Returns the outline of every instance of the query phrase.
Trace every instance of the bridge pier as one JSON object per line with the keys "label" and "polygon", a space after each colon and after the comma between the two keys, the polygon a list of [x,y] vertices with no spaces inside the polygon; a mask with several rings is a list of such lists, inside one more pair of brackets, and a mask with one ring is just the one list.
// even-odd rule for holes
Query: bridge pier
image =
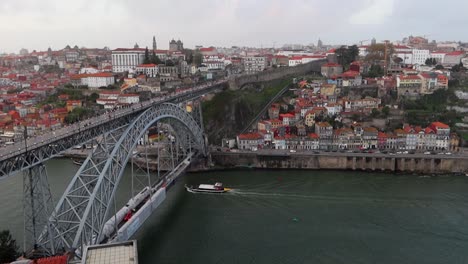
{"label": "bridge pier", "polygon": [[385,169],[385,158],[383,158],[385,157],[381,158],[381,171],[384,171]]}
{"label": "bridge pier", "polygon": [[375,171],[376,163],[376,158],[374,157],[372,157],[371,162],[371,167],[372,171]]}
{"label": "bridge pier", "polygon": [[352,160],[352,169],[355,170],[356,170],[356,157],[353,157]]}
{"label": "bridge pier", "polygon": [[[48,220],[53,210],[52,197],[48,181],[48,177],[45,165],[41,164],[29,168],[23,172],[23,202],[24,224],[24,232],[23,250],[26,252],[32,248],[36,248],[43,228],[46,228],[49,232],[49,239],[52,239],[52,229],[51,224]],[[47,248],[41,248],[41,250],[48,251],[50,246],[52,251],[47,253],[55,254],[52,243],[52,245],[42,245]]]}

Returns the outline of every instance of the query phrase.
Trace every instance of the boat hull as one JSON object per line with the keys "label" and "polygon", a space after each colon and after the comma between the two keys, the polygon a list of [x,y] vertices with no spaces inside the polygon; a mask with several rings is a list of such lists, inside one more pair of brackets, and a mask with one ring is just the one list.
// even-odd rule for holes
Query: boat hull
{"label": "boat hull", "polygon": [[195,193],[225,193],[230,191],[230,189],[226,188],[219,190],[214,190],[204,189],[194,188],[190,186],[185,186],[185,187],[188,192]]}

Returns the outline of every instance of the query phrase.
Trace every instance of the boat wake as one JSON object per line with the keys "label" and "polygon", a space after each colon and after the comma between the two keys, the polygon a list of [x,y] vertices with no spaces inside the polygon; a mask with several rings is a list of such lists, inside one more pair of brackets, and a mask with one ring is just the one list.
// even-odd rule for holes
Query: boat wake
{"label": "boat wake", "polygon": [[301,198],[315,198],[318,196],[310,195],[291,194],[285,193],[281,193],[261,192],[256,192],[244,191],[237,189],[232,189],[231,191],[226,194],[245,196],[261,196],[278,197],[282,197]]}

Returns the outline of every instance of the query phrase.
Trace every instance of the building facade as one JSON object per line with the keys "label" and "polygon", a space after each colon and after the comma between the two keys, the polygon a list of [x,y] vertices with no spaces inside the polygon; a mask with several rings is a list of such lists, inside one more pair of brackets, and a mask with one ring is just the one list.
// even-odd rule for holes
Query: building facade
{"label": "building facade", "polygon": [[145,49],[141,48],[135,48],[131,49],[123,48],[119,48],[112,51],[112,70],[117,73],[135,70],[137,66],[143,63],[145,56]]}

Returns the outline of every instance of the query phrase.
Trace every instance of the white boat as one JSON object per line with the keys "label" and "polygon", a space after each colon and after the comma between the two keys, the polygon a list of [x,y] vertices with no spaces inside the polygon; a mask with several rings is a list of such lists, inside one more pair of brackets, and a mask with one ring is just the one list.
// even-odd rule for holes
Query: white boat
{"label": "white boat", "polygon": [[83,163],[83,161],[72,159],[72,162],[76,165],[81,166]]}
{"label": "white boat", "polygon": [[232,189],[228,188],[224,188],[222,183],[218,182],[213,185],[211,184],[201,184],[196,187],[184,185],[187,190],[188,191],[194,193],[223,193],[228,192]]}

